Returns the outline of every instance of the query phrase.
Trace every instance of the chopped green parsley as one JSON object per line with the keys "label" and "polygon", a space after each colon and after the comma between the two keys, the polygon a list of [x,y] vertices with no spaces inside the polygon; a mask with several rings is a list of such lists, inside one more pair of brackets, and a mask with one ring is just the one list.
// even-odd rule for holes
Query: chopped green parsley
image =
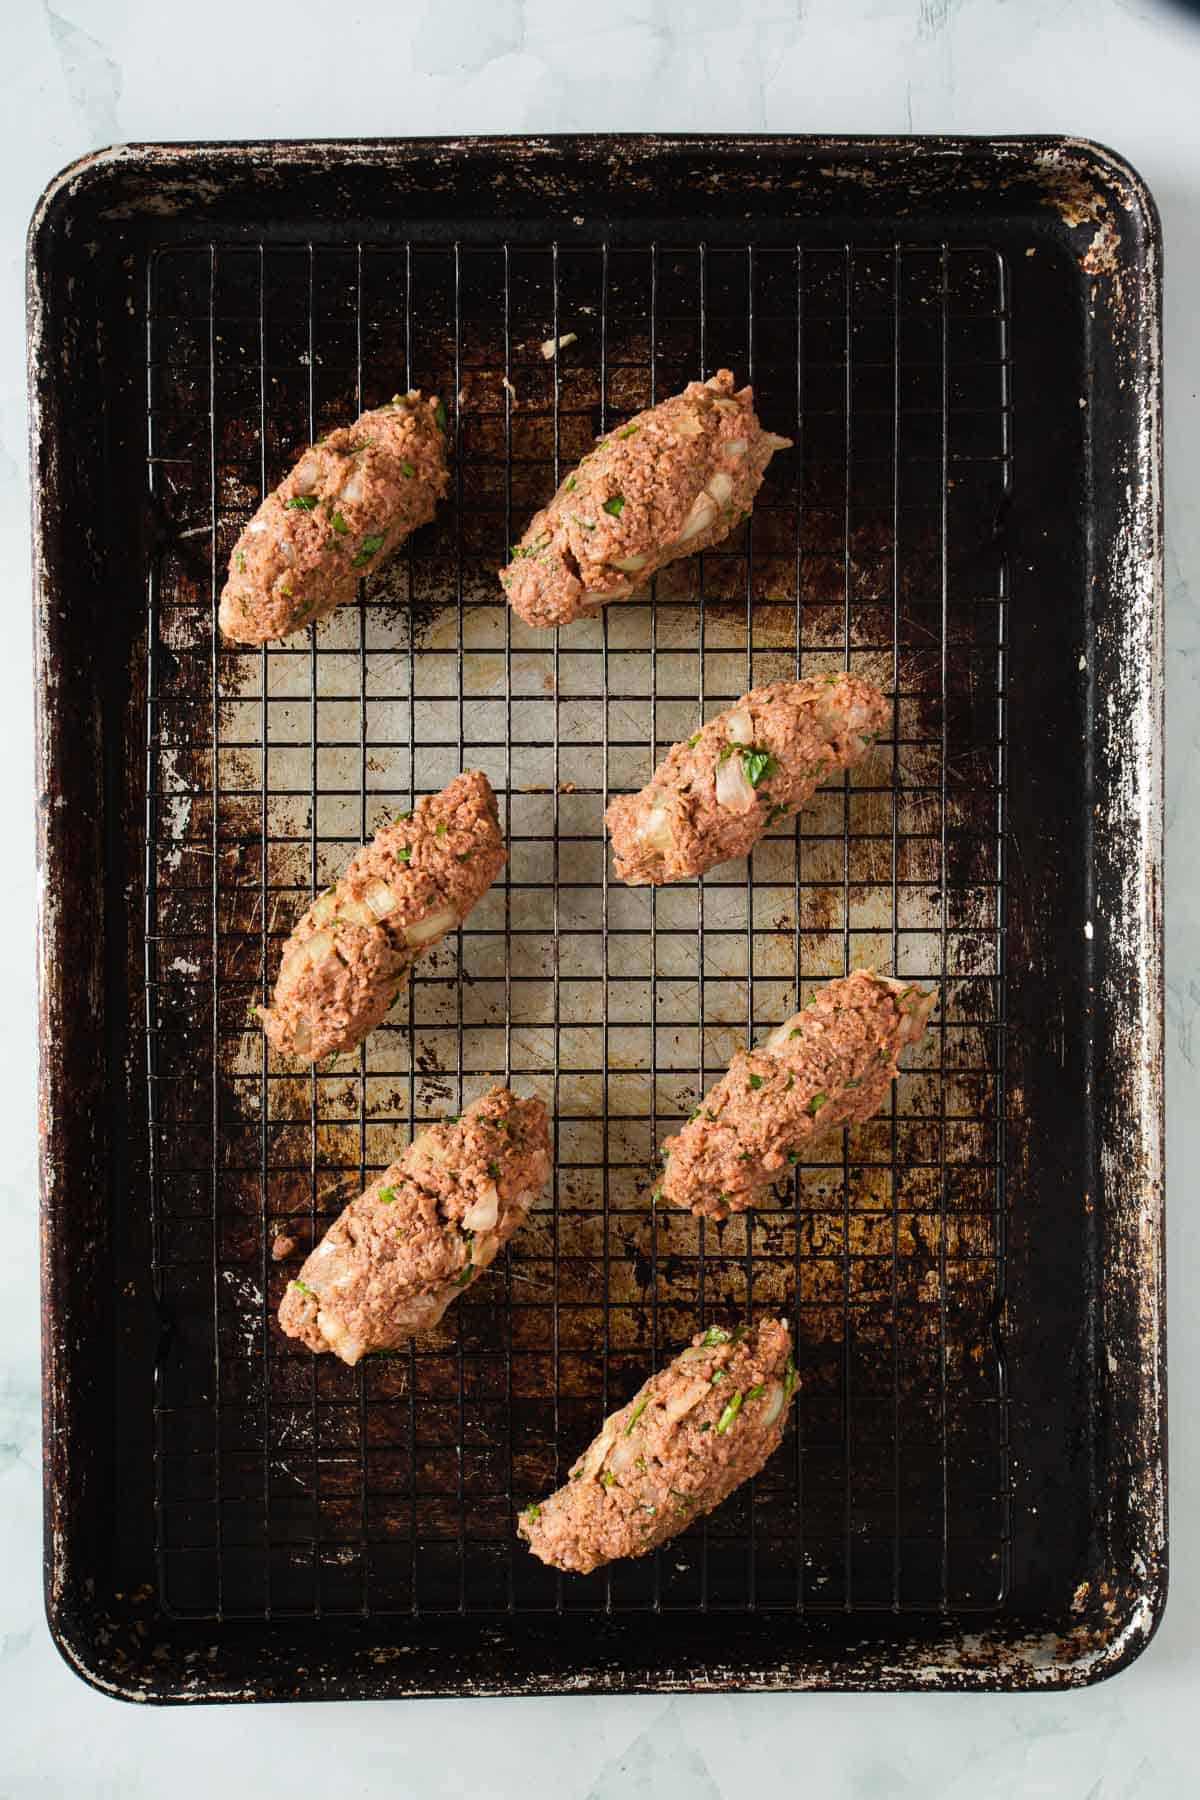
{"label": "chopped green parsley", "polygon": [[384,545],[386,533],[364,535],[358,551],[352,560],[351,566],[355,568],[363,566],[373,558]]}
{"label": "chopped green parsley", "polygon": [[723,1410],[717,1422],[716,1429],[719,1436],[727,1432],[734,1422],[741,1408],[743,1401],[743,1394],[739,1389],[732,1397]]}
{"label": "chopped green parsley", "polygon": [[648,1405],[648,1398],[643,1398],[635,1408],[630,1417],[625,1428],[624,1435],[630,1436],[636,1423]]}
{"label": "chopped green parsley", "polygon": [[757,787],[760,782],[778,773],[780,764],[770,752],[752,748],[742,750],[742,763],[744,772],[752,787]]}

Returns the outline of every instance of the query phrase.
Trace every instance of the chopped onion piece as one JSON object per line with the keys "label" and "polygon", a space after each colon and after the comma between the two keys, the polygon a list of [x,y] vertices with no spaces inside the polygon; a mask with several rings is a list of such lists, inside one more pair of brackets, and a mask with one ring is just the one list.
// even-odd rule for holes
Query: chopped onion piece
{"label": "chopped onion piece", "polygon": [[673,835],[669,817],[664,806],[658,805],[651,808],[637,834],[638,839],[652,848],[664,854],[673,847]]}
{"label": "chopped onion piece", "polygon": [[289,567],[295,564],[295,551],[290,539],[285,537],[277,540],[276,546],[277,554],[282,562]]}
{"label": "chopped onion piece", "polygon": [[363,497],[363,491],[361,481],[356,471],[341,489],[338,497],[341,501],[349,503],[358,503]]}
{"label": "chopped onion piece", "polygon": [[472,1265],[477,1272],[485,1268],[493,1261],[501,1242],[496,1234],[484,1232],[474,1238]]}
{"label": "chopped onion piece", "polygon": [[704,384],[706,388],[719,390],[723,387],[718,375],[708,379]]}
{"label": "chopped onion piece", "polygon": [[726,740],[731,744],[747,746],[753,742],[753,723],[748,713],[735,710],[728,715],[725,730]]}
{"label": "chopped onion piece", "polygon": [[682,1363],[711,1360],[712,1354],[712,1347],[701,1344],[692,1346],[682,1352],[678,1359]]}
{"label": "chopped onion piece", "polygon": [[342,1322],[323,1310],[318,1310],[317,1325],[321,1334],[340,1359],[351,1365],[355,1364],[366,1351],[366,1344],[352,1337]]}
{"label": "chopped onion piece", "polygon": [[784,1403],[784,1390],[782,1384],[776,1383],[772,1385],[767,1408],[764,1413],[762,1423],[768,1426],[774,1423],[782,1410]]}
{"label": "chopped onion piece", "polygon": [[311,1033],[308,1024],[303,1018],[296,1022],[293,1034],[293,1039],[296,1051],[299,1056],[305,1056],[311,1051],[312,1043]]}
{"label": "chopped onion piece", "polygon": [[768,1054],[777,1054],[784,1048],[792,1031],[797,1028],[802,1015],[796,1014],[786,1020],[769,1035],[760,1048]]}
{"label": "chopped onion piece", "polygon": [[688,1386],[673,1393],[666,1402],[665,1409],[666,1420],[669,1425],[675,1423],[701,1402],[710,1391],[710,1382],[706,1380],[694,1381]]}
{"label": "chopped onion piece", "polygon": [[736,438],[728,441],[724,446],[725,453],[730,456],[739,459],[744,456],[748,448],[748,440],[744,438]]}
{"label": "chopped onion piece", "polygon": [[444,909],[408,925],[404,928],[405,939],[410,945],[423,946],[431,943],[442,936],[458,923],[457,915],[453,910]]}
{"label": "chopped onion piece", "polygon": [[321,926],[327,924],[335,915],[337,911],[337,903],[336,894],[332,892],[325,892],[315,901],[310,909],[310,917],[315,925]]}
{"label": "chopped onion piece", "polygon": [[315,963],[323,960],[334,948],[334,937],[329,931],[319,931],[296,946],[284,957],[280,970],[280,978],[285,980],[301,973]]}
{"label": "chopped onion piece", "polygon": [[720,397],[713,404],[722,411],[728,413],[732,412],[735,413],[741,410],[737,400],[727,397]]}
{"label": "chopped onion piece", "polygon": [[338,917],[352,924],[367,926],[374,924],[375,916],[371,909],[362,902],[347,898],[341,901],[338,908]]}
{"label": "chopped onion piece", "polygon": [[675,422],[675,429],[682,437],[693,438],[702,435],[703,427],[699,419],[692,413],[682,413]]}
{"label": "chopped onion piece", "polygon": [[375,881],[364,891],[363,901],[375,919],[382,919],[395,909],[397,901],[389,886],[384,881]]}
{"label": "chopped onion piece", "polygon": [[716,767],[716,797],[718,804],[732,811],[744,813],[754,810],[757,803],[754,788],[745,774],[740,755],[732,754]]}
{"label": "chopped onion piece", "polygon": [[776,451],[793,447],[793,440],[771,432],[763,433],[763,440],[773,454]]}
{"label": "chopped onion piece", "polygon": [[720,507],[726,505],[732,496],[733,488],[733,482],[731,476],[722,471],[718,471],[710,478],[707,491]]}
{"label": "chopped onion piece", "polygon": [[626,1473],[635,1463],[640,1453],[637,1440],[629,1440],[622,1436],[617,1439],[608,1460],[610,1469],[617,1475]]}
{"label": "chopped onion piece", "polygon": [[643,569],[650,560],[649,553],[637,553],[624,557],[615,557],[611,559],[613,566],[629,573],[635,573]]}
{"label": "chopped onion piece", "polygon": [[317,459],[307,455],[298,465],[294,473],[294,485],[297,493],[303,495],[311,494],[316,489],[319,473],[319,464]]}
{"label": "chopped onion piece", "polygon": [[[902,1008],[902,1017],[898,1036],[902,1044],[914,1043],[921,1037],[937,999],[937,989],[932,989],[925,993],[918,993],[907,1008]],[[893,983],[893,988],[902,991],[912,983]]]}
{"label": "chopped onion piece", "polygon": [[568,347],[577,341],[577,333],[571,332],[559,336],[557,339],[551,337],[541,343],[541,355],[548,361],[555,357],[558,349]]}
{"label": "chopped onion piece", "polygon": [[595,1474],[603,1463],[616,1434],[615,1417],[606,1420],[600,1434],[587,1452],[580,1470],[580,1478]]}
{"label": "chopped onion piece", "polygon": [[270,529],[269,521],[261,518],[256,518],[251,521],[247,527],[247,535],[259,535]]}
{"label": "chopped onion piece", "polygon": [[393,1330],[398,1327],[400,1331],[414,1334],[435,1325],[441,1317],[450,1299],[455,1297],[452,1291],[448,1296],[444,1290],[440,1293],[436,1290],[415,1296],[392,1315]]}
{"label": "chopped onion piece", "polygon": [[676,543],[683,543],[708,528],[715,517],[716,507],[708,493],[701,493],[696,498],[685,521],[677,534]]}
{"label": "chopped onion piece", "polygon": [[480,1189],[480,1197],[463,1214],[460,1222],[463,1229],[478,1232],[490,1231],[496,1224],[499,1213],[500,1196],[494,1183],[489,1182]]}

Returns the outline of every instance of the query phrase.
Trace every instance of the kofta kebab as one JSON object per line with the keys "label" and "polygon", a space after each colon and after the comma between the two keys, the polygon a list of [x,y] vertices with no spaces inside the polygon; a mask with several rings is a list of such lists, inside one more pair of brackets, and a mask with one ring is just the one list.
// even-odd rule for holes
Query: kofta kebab
{"label": "kofta kebab", "polygon": [[[287,1335],[351,1364],[430,1330],[522,1225],[552,1170],[546,1107],[497,1086],[455,1119],[428,1129],[337,1218],[289,1284],[279,1314]],[[723,370],[627,421],[596,444],[531,521],[500,578],[514,612],[530,627],[561,627],[642,591],[647,578],[670,562],[721,542],[748,514],[772,456],[790,441],[761,428],[749,389]],[[609,1418],[559,1490],[522,1513],[518,1530],[543,1561],[576,1572],[653,1549],[717,1504],[765,1463],[783,1437],[797,1376],[787,1326],[771,1318],[731,1330],[711,1325]],[[417,957],[463,923],[507,861],[495,797],[484,773],[469,770],[386,823],[297,921],[284,947],[271,1004],[258,1012],[277,1054],[304,1064],[356,1048],[387,1016]],[[663,1143],[663,1173],[652,1198],[717,1221],[758,1204],[832,1133],[870,1118],[887,1098],[901,1051],[921,1038],[937,994],[863,969],[825,984],[808,1006],[735,1058],[680,1131]],[[826,778],[859,764],[889,720],[890,703],[870,680],[845,671],[755,688],[668,752],[643,791],[613,799],[606,816],[619,880],[634,886],[687,880],[750,852],[772,823],[800,812]],[[448,484],[443,406],[413,390],[311,445],[238,537],[220,604],[220,628],[234,641],[261,645],[326,617],[431,517]]]}

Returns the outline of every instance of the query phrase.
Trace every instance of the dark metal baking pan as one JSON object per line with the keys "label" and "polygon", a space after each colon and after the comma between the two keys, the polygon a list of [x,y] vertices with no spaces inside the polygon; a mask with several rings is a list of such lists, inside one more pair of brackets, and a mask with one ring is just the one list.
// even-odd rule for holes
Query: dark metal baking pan
{"label": "dark metal baking pan", "polygon": [[[109,1693],[162,1700],[708,1688],[1073,1686],[1120,1669],[1150,1638],[1165,1596],[1160,883],[1161,718],[1159,244],[1153,201],[1118,156],[1073,140],[600,139],[130,147],[93,156],[51,184],[30,232],[30,317],[38,645],[47,1597],[53,1635],[73,1667]],[[291,1265],[269,1256],[277,1229],[300,1247],[407,1135],[499,1076],[553,1103],[556,1192],[436,1338],[349,1371],[282,1341],[271,1318]],[[754,381],[764,420],[798,444],[775,464],[749,527],[598,622],[538,638],[506,616],[493,569],[557,470],[612,420],[725,363]],[[794,1434],[754,1485],[656,1556],[577,1580],[543,1570],[512,1539],[512,1507],[545,1490],[612,1407],[703,1318],[776,1308],[793,1319],[803,1380]],[[245,1018],[298,902],[393,803],[464,766],[485,767],[502,797],[513,853],[505,880],[415,983],[410,1007],[335,1071],[301,1078],[271,1064]],[[646,1203],[655,1148],[744,1036],[777,1020],[813,982],[868,961],[940,982],[941,1018],[884,1112],[774,1208],[721,1228],[659,1217]],[[608,878],[599,818],[608,791],[641,783],[659,747],[757,680],[851,663],[895,691],[893,731],[868,764],[740,867],[655,896]],[[457,446],[454,495],[401,559],[307,642],[246,652],[213,638],[214,600],[231,537],[301,442],[410,382],[447,397]]]}

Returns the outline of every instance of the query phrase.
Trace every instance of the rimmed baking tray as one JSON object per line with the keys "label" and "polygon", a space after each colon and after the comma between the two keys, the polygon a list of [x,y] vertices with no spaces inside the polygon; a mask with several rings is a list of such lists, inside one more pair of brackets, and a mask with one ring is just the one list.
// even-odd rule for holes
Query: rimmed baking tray
{"label": "rimmed baking tray", "polygon": [[[1162,1272],[1160,247],[1153,201],[1118,156],[1076,140],[581,139],[125,147],[93,155],[50,185],[30,230],[30,315],[39,709],[42,1188],[48,1617],[67,1661],[106,1692],[162,1700],[655,1689],[1072,1686],[1120,1669],[1153,1633],[1166,1585]],[[502,1076],[554,1109],[557,1184],[495,1272],[410,1354],[331,1369],[277,1337],[275,1234],[307,1242],[409,1132]],[[747,527],[599,621],[543,637],[507,617],[493,571],[555,474],[613,420],[726,363],[754,381],[765,422],[792,436]],[[553,1481],[610,1409],[703,1318],[775,1309],[792,1317],[803,1379],[795,1432],[756,1484],[655,1556],[577,1581],[540,1569],[512,1539],[512,1509]],[[303,1080],[269,1060],[246,1019],[294,910],[393,802],[441,785],[461,766],[485,767],[501,796],[513,854],[506,877],[360,1056]],[[721,1228],[659,1217],[647,1201],[655,1147],[746,1037],[827,977],[867,962],[940,982],[940,1020],[879,1119],[799,1176],[787,1202]],[[652,896],[611,882],[599,822],[609,792],[642,783],[658,750],[753,682],[849,664],[895,694],[891,738],[742,868]],[[452,498],[401,559],[319,632],[264,651],[226,648],[212,630],[222,566],[236,530],[303,441],[410,382],[446,396],[457,452]]]}

